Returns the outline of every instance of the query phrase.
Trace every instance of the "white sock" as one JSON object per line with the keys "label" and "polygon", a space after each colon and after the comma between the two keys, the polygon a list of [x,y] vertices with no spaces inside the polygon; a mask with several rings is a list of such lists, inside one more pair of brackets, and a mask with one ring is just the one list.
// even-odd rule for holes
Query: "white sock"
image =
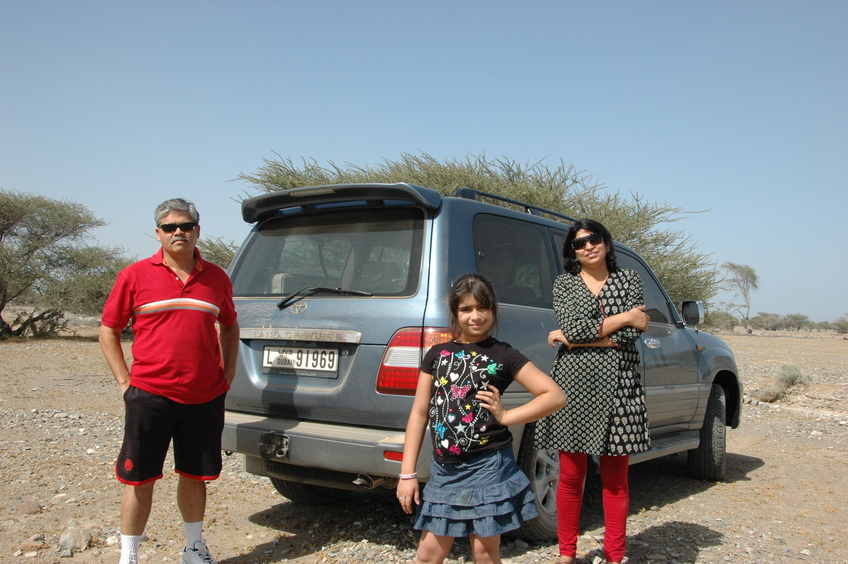
{"label": "white sock", "polygon": [[202,541],[203,521],[190,523],[184,522],[185,533],[186,537],[186,548],[191,549],[195,549],[195,543]]}
{"label": "white sock", "polygon": [[141,541],[142,535],[127,535],[121,534],[121,544],[122,548],[121,555],[120,564],[134,564],[137,562],[138,548]]}

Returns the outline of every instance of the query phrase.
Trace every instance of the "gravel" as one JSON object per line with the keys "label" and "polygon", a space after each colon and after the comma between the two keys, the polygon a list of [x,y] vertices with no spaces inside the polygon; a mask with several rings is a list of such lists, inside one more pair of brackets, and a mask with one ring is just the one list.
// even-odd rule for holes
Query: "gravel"
{"label": "gravel", "polygon": [[[848,503],[848,408],[848,342],[828,335],[811,338],[727,336],[736,353],[748,398],[740,429],[729,432],[728,481],[718,484],[687,478],[684,456],[674,456],[633,467],[631,471],[631,514],[628,525],[628,562],[671,563],[848,562]],[[0,458],[0,562],[118,562],[120,487],[112,470],[122,434],[122,407],[117,389],[94,339],[0,342],[0,423],[3,429]],[[205,537],[221,564],[288,562],[304,564],[413,562],[418,535],[390,492],[385,495],[356,494],[333,506],[308,507],[292,504],[275,492],[269,481],[243,472],[239,457],[227,457],[221,478],[210,484]],[[154,508],[141,549],[141,563],[178,562],[183,536],[175,500],[176,476],[170,470],[157,485]],[[598,478],[592,476],[587,487],[578,562],[589,564],[601,553],[603,525]],[[798,364],[815,379],[810,387],[792,391],[787,401],[778,405],[756,402],[756,391],[777,374],[783,364]],[[505,564],[554,563],[557,552],[555,542],[527,542],[518,538],[504,538],[502,552]],[[468,540],[457,539],[448,563],[471,562]]]}

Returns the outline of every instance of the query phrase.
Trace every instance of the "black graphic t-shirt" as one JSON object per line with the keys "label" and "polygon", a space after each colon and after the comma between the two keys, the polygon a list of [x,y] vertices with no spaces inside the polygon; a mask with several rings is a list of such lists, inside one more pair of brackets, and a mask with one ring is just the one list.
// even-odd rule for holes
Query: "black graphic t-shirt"
{"label": "black graphic t-shirt", "polygon": [[497,422],[488,410],[482,407],[476,397],[478,391],[487,389],[490,384],[496,387],[501,395],[513,380],[516,372],[529,361],[526,357],[508,344],[491,337],[477,343],[465,344],[452,341],[433,346],[426,354],[421,365],[421,371],[431,375],[433,388],[429,413],[429,426],[434,449],[433,457],[436,461],[445,464],[457,463],[488,451],[498,449],[511,443],[512,437],[508,429]]}

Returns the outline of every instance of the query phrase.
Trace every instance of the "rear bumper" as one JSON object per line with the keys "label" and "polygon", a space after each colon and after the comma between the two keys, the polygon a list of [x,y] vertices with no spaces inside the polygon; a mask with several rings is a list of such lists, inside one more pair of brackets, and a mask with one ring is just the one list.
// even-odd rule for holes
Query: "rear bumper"
{"label": "rear bumper", "polygon": [[[258,461],[270,460],[296,466],[356,474],[395,477],[399,474],[401,465],[400,460],[386,460],[386,451],[402,454],[405,434],[401,431],[353,427],[335,424],[308,422],[292,419],[273,418],[227,411],[222,439],[222,450],[239,453],[258,460],[252,460],[245,466],[254,473],[265,465]],[[260,444],[267,441],[268,432],[286,438],[287,452],[282,456],[270,456]],[[429,473],[429,456],[419,457],[419,472],[424,479]]]}

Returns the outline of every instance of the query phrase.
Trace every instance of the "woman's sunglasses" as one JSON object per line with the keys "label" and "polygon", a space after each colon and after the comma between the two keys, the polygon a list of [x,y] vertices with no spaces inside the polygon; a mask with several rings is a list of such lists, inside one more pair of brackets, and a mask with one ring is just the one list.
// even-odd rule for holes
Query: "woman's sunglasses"
{"label": "woman's sunglasses", "polygon": [[188,232],[193,230],[197,226],[197,222],[185,222],[187,223],[173,224],[175,223],[163,224],[159,225],[159,229],[166,233],[174,233],[178,227],[182,232]]}
{"label": "woman's sunglasses", "polygon": [[583,249],[586,245],[588,243],[598,244],[603,242],[604,240],[602,236],[598,234],[592,234],[587,236],[573,240],[572,246],[574,250],[578,250]]}

